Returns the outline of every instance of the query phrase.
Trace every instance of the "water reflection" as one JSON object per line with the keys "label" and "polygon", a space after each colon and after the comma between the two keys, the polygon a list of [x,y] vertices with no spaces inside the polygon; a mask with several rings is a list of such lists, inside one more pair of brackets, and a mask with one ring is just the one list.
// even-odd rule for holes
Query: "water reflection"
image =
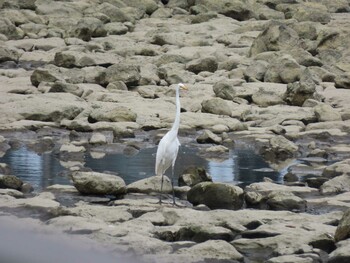
{"label": "water reflection", "polygon": [[[251,150],[243,148],[237,148],[229,152],[227,159],[221,162],[211,160],[207,160],[199,156],[197,150],[183,146],[180,149],[175,169],[175,175],[177,176],[183,172],[187,167],[195,165],[196,166],[204,167],[216,182],[223,182],[237,184],[247,184],[262,181],[263,177],[268,177],[275,181],[280,181],[280,173],[267,169],[268,166],[261,157],[257,155]],[[24,147],[14,150],[9,150],[0,160],[0,162],[9,164],[14,174],[18,176],[24,181],[32,184],[36,190],[41,189],[53,184],[71,184],[69,178],[60,175],[65,169],[53,153],[44,153],[39,155]],[[143,149],[137,154],[133,156],[128,156],[121,154],[109,154],[99,156],[99,158],[93,158],[88,152],[85,157],[85,166],[99,172],[111,172],[116,173],[124,179],[127,184],[154,175],[154,171],[156,148]],[[171,168],[166,172],[169,175]]]}
{"label": "water reflection", "polygon": [[20,148],[15,150],[9,150],[1,159],[0,157],[0,162],[5,163],[9,165],[14,175],[20,177],[23,181],[31,184],[35,188],[44,188],[53,184],[69,184],[69,179],[61,176],[59,174],[64,168],[60,165],[58,160],[54,157],[52,153],[43,153],[42,155],[38,155],[37,153],[30,151],[25,147]]}

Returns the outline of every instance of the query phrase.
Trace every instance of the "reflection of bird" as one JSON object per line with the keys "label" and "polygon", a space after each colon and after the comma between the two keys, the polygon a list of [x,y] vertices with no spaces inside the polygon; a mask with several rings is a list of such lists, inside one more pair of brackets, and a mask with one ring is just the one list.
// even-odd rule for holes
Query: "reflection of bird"
{"label": "reflection of bird", "polygon": [[159,202],[161,203],[161,197],[163,185],[163,180],[165,171],[172,165],[172,180],[173,204],[175,204],[174,187],[174,167],[177,156],[180,143],[177,137],[180,123],[180,100],[179,95],[180,89],[188,90],[184,84],[180,83],[176,87],[176,116],[173,124],[171,129],[164,136],[160,141],[158,147],[156,157],[155,172],[157,176],[162,176],[161,183],[161,190]]}

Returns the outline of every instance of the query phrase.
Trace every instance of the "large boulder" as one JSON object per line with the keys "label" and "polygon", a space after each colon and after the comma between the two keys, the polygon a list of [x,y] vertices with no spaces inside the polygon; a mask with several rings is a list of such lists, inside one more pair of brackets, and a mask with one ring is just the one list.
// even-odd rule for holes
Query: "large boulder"
{"label": "large boulder", "polygon": [[203,182],[198,184],[197,184],[188,192],[187,197],[188,201],[195,205],[203,204],[208,206],[211,209],[231,209],[236,210],[241,208],[243,204],[243,190],[239,187],[232,185],[223,183]]}
{"label": "large boulder", "polygon": [[106,174],[102,173],[94,172],[85,172],[79,171],[72,174],[73,183],[79,192],[83,194],[94,195],[115,195],[124,194],[126,191],[125,183],[122,178],[115,175]]}
{"label": "large boulder", "polygon": [[296,106],[302,106],[304,102],[308,99],[313,98],[313,95],[316,90],[316,86],[314,82],[310,81],[296,81],[296,82],[288,84],[284,99],[288,104]]}
{"label": "large boulder", "polygon": [[348,174],[344,174],[339,176],[338,176],[327,181],[323,183],[321,187],[320,188],[320,192],[325,195],[328,194],[337,194],[350,191],[350,177]]}

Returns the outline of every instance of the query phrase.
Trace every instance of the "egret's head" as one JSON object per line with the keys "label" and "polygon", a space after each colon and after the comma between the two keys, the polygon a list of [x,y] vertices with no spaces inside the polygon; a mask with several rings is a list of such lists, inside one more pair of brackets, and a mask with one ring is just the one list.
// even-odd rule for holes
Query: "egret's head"
{"label": "egret's head", "polygon": [[181,91],[182,90],[188,90],[188,87],[183,84],[184,83],[179,83],[178,85]]}

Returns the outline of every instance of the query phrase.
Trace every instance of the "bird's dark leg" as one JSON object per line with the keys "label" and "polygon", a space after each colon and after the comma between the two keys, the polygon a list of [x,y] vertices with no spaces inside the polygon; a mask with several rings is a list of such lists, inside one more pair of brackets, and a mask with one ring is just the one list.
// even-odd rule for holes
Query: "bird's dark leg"
{"label": "bird's dark leg", "polygon": [[175,198],[174,183],[174,164],[172,167],[172,176],[171,181],[172,189],[173,201],[173,205],[176,205]]}
{"label": "bird's dark leg", "polygon": [[159,197],[159,204],[162,204],[162,199],[163,187],[163,183],[164,175],[162,175],[161,180],[161,187]]}

